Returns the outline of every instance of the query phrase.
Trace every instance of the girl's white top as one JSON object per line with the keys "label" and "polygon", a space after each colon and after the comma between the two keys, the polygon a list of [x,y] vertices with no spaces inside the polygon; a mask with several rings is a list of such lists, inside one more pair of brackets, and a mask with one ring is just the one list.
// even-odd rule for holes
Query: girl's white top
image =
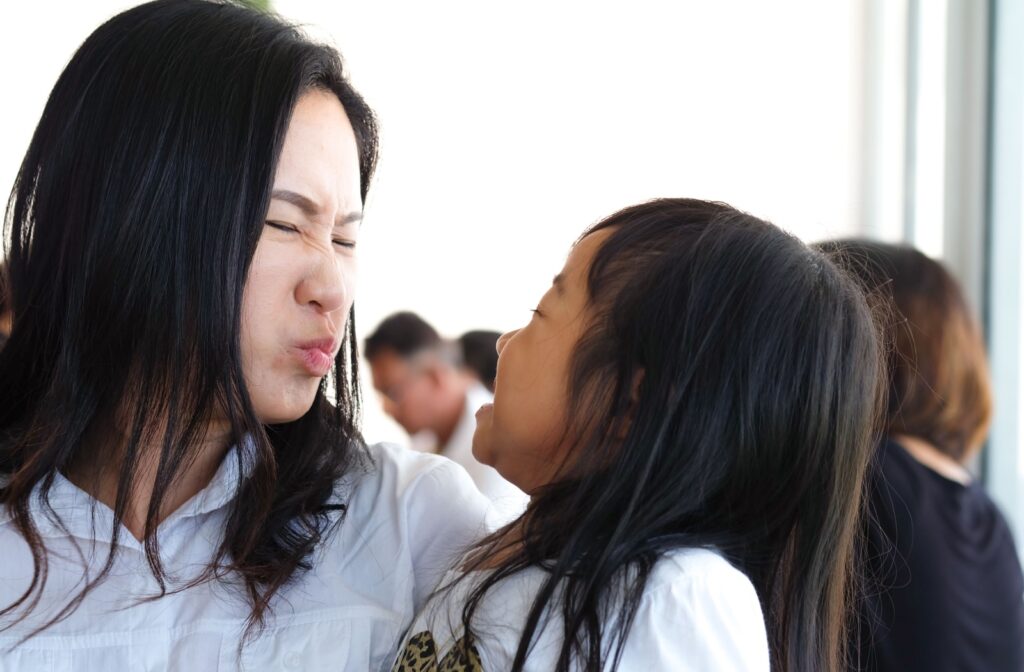
{"label": "girl's white top", "polygon": [[[769,672],[769,655],[766,632],[760,604],[754,588],[748,578],[716,552],[700,549],[680,549],[667,554],[655,564],[643,593],[635,619],[625,641],[618,669],[622,672]],[[469,592],[483,574],[475,573],[430,600],[409,629],[393,669],[402,672],[432,671],[435,658],[441,669],[465,669],[471,672],[502,672],[511,669],[527,614],[544,579],[544,571],[534,567],[501,582],[487,593],[473,621],[475,652],[462,667],[450,667],[464,645],[461,613]],[[532,672],[549,672],[554,669],[563,639],[561,616],[548,616],[545,620],[524,668]],[[613,623],[621,610],[612,606],[608,617]],[[447,584],[456,574],[450,573],[444,580]]]}
{"label": "girl's white top", "polygon": [[[50,552],[48,577],[42,599],[28,618],[0,632],[0,671],[131,671],[322,670],[362,672],[387,668],[406,628],[446,569],[485,529],[490,507],[463,469],[443,458],[379,444],[368,449],[374,464],[340,480],[333,499],[348,506],[343,522],[312,556],[313,567],[290,583],[273,599],[273,612],[261,634],[238,650],[250,608],[236,580],[215,580],[145,603],[159,589],[147,565],[142,545],[123,529],[112,573],[66,619],[25,641],[20,640],[64,607],[83,585],[83,563],[94,577],[106,560],[113,513],[63,477],[58,477],[49,497],[66,530],[49,518],[34,496],[32,514]],[[229,508],[242,475],[233,449],[210,484],[161,524],[157,534],[163,566],[182,586],[201,573],[221,541]],[[0,609],[16,600],[29,585],[33,565],[28,545],[14,527],[8,511],[0,509]]]}

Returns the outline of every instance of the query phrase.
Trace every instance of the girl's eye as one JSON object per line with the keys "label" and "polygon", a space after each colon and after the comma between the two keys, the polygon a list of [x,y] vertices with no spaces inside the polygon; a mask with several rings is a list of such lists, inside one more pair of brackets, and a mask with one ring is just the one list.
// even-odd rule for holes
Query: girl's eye
{"label": "girl's eye", "polygon": [[353,249],[356,247],[356,243],[354,241],[342,239],[334,239],[332,242],[336,245],[343,248],[349,249]]}
{"label": "girl's eye", "polygon": [[278,222],[270,221],[266,221],[266,225],[278,230],[295,233],[299,232],[297,228],[291,225],[285,224]]}
{"label": "girl's eye", "polygon": [[530,312],[539,317],[543,317],[543,313],[538,309],[540,308],[534,308],[536,309],[531,309],[531,311]]}

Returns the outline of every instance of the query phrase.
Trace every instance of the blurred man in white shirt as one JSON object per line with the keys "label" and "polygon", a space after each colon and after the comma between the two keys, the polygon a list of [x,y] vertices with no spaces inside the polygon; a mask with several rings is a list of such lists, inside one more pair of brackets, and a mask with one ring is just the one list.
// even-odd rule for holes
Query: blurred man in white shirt
{"label": "blurred man in white shirt", "polygon": [[370,365],[374,388],[381,394],[384,410],[410,435],[413,448],[443,455],[464,467],[482,493],[493,502],[502,519],[509,520],[522,512],[529,500],[524,493],[501,477],[493,468],[477,461],[472,455],[472,440],[476,425],[475,412],[483,405],[492,401],[492,394],[462,367],[458,345],[444,341],[433,327],[412,312],[399,312],[385,319],[365,341],[364,354]]}

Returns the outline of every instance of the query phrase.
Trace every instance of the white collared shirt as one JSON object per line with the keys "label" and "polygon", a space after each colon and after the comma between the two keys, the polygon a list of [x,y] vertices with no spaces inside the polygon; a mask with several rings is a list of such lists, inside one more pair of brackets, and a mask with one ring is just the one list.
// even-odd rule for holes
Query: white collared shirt
{"label": "white collared shirt", "polygon": [[[462,469],[442,458],[388,445],[370,446],[373,467],[340,481],[335,497],[347,505],[346,519],[312,556],[313,568],[283,589],[273,601],[274,611],[262,633],[238,652],[238,643],[250,608],[237,586],[220,581],[208,582],[150,602],[135,601],[154,594],[158,587],[147,566],[142,544],[122,529],[121,548],[111,572],[67,619],[20,644],[24,636],[63,607],[81,586],[84,558],[94,576],[106,559],[113,513],[59,475],[49,497],[68,532],[47,517],[33,497],[33,515],[49,551],[49,575],[42,601],[28,619],[0,633],[0,670],[90,671],[127,670],[137,671],[322,670],[361,672],[386,668],[405,629],[456,555],[486,531],[490,506]],[[164,569],[183,584],[201,572],[219,546],[228,509],[240,478],[236,460],[229,454],[209,485],[164,521],[158,531]],[[0,510],[0,609],[14,601],[28,587],[33,567],[28,547],[4,512]]]}
{"label": "white collared shirt", "polygon": [[[770,665],[766,630],[758,596],[748,577],[713,550],[685,548],[671,551],[657,561],[647,581],[641,600],[623,647],[618,669],[622,672],[769,672]],[[499,672],[511,668],[530,609],[545,578],[544,570],[534,567],[513,575],[492,587],[480,603],[473,620],[474,646],[480,665],[466,668],[477,672]],[[454,571],[448,574],[438,594],[430,601],[411,626],[397,658],[402,661],[435,662],[444,670],[463,640],[462,611],[470,593],[484,574],[475,572],[445,591],[457,575]],[[559,604],[543,619],[524,667],[527,672],[547,672],[555,668],[564,637]],[[608,610],[613,621],[622,610],[613,607]],[[433,669],[428,665],[407,669]],[[614,623],[604,623],[606,633]]]}

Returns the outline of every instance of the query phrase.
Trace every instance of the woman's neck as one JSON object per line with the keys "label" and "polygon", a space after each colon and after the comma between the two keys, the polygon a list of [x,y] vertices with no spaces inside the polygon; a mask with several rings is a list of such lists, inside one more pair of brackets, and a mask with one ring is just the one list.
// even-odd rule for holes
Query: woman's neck
{"label": "woman's neck", "polygon": [[[173,481],[165,491],[155,523],[159,524],[210,483],[227,451],[227,432],[216,427],[210,427],[195,453],[194,458],[184,463]],[[112,510],[115,509],[121,469],[124,459],[123,436],[96,433],[85,441],[85,456],[106,456],[112,453],[99,442],[122,444],[121,448],[114,450],[114,454],[122,454],[121,459],[78,460],[66,469],[65,476],[75,485]],[[134,486],[131,490],[122,521],[123,526],[139,541],[144,539],[147,516],[154,489],[160,451],[158,445],[142,446],[133,479]]]}
{"label": "woman's neck", "polygon": [[918,437],[906,435],[897,435],[892,438],[909,453],[915,460],[946,478],[964,485],[969,484],[973,479],[969,471],[958,462],[940,451],[930,443]]}

